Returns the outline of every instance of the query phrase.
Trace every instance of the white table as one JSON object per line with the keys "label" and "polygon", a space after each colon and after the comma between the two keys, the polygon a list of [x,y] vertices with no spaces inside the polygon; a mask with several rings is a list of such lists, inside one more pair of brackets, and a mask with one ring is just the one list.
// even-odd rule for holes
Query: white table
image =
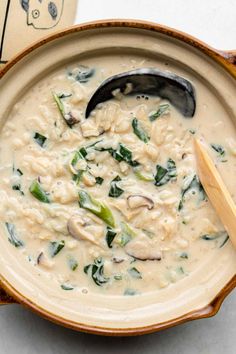
{"label": "white table", "polygon": [[[104,338],[74,332],[57,326],[46,321],[17,305],[1,307],[0,312],[0,354],[88,354],[92,353],[101,354],[184,354],[236,354],[236,291],[226,299],[219,313],[215,318],[196,321],[154,334],[136,338]],[[91,20],[107,18],[136,18],[154,21],[185,31],[203,40],[214,47],[221,49],[236,49],[236,0],[123,0],[79,0],[77,19],[78,23]],[[65,0],[66,4],[71,0]]]}
{"label": "white table", "polygon": [[219,49],[236,49],[236,0],[79,0],[78,12],[76,19],[78,23],[93,20],[113,18],[140,19],[152,21],[172,27],[186,32],[194,36]]}

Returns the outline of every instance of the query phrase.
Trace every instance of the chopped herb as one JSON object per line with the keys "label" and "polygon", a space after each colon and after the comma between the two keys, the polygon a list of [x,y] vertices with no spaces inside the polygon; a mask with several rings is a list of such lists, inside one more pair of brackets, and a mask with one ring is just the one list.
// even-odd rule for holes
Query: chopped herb
{"label": "chopped herb", "polygon": [[77,174],[73,174],[73,178],[72,176],[73,181],[75,181],[77,185],[81,180],[82,176],[85,171],[83,170],[78,170]]}
{"label": "chopped herb", "polygon": [[160,117],[166,112],[167,112],[167,109],[168,111],[170,107],[169,104],[163,104],[159,106],[156,112],[150,114],[149,116],[149,120],[152,122],[156,120],[156,119]]}
{"label": "chopped herb", "polygon": [[[18,183],[14,183],[12,186],[12,189],[20,192],[21,195],[24,195],[24,193],[21,188],[21,183],[19,182]],[[23,173],[19,168],[17,169],[16,170],[13,164],[13,174],[19,177],[20,177],[24,174]]]}
{"label": "chopped herb", "polygon": [[140,180],[148,182],[150,182],[154,181],[154,176],[152,175],[146,175],[145,173],[145,175],[141,172],[140,172],[138,168],[135,168],[134,171],[135,176]]}
{"label": "chopped herb", "polygon": [[177,175],[177,171],[175,162],[170,158],[169,158],[167,162],[167,167],[165,168],[160,165],[158,165],[156,166],[155,185],[157,186],[161,186],[167,183],[172,179],[175,179]]}
{"label": "chopped herb", "polygon": [[69,71],[71,72],[68,73],[69,77],[73,77],[73,79],[81,83],[87,83],[91,77],[95,74],[95,70],[94,68],[90,68],[86,66],[82,65],[79,65],[78,68],[78,70],[73,70],[73,72]]}
{"label": "chopped herb", "polygon": [[206,194],[202,185],[197,175],[193,175],[195,176],[189,178],[185,178],[185,182],[183,187],[182,188],[181,193],[181,197],[178,208],[179,212],[182,208],[183,209],[185,198],[186,193],[187,193],[191,191],[197,191],[199,195],[199,201],[207,200],[206,199]]}
{"label": "chopped herb", "polygon": [[91,212],[101,219],[108,225],[111,227],[115,227],[115,221],[112,213],[110,209],[103,203],[96,200],[89,195],[86,191],[82,190],[80,191],[79,192],[79,203],[80,207],[90,211]]}
{"label": "chopped herb", "polygon": [[221,231],[217,232],[209,234],[205,234],[199,237],[202,239],[208,241],[210,241],[218,239],[220,237],[224,236],[224,237],[228,236],[226,231]]}
{"label": "chopped herb", "polygon": [[177,171],[175,162],[170,158],[169,158],[167,162],[167,166],[168,174],[170,177],[171,178],[176,178],[177,176]]}
{"label": "chopped herb", "polygon": [[185,272],[182,266],[181,266],[177,268],[176,267],[176,272],[180,275],[186,274],[185,273]]}
{"label": "chopped herb", "polygon": [[128,270],[129,275],[134,278],[137,279],[142,279],[142,276],[140,272],[134,267],[130,268]]}
{"label": "chopped herb", "polygon": [[123,194],[124,192],[124,190],[119,187],[117,182],[120,182],[121,180],[122,179],[118,176],[116,176],[111,182],[111,184],[109,192],[109,197],[117,198]]}
{"label": "chopped herb", "polygon": [[[178,211],[181,211],[183,208],[183,200],[181,199],[178,206]],[[183,224],[186,224],[184,221]]]}
{"label": "chopped herb", "polygon": [[[71,161],[71,166],[75,167],[79,160],[84,160],[87,154],[87,152],[85,148],[83,147],[78,151],[76,151]],[[73,174],[73,180],[78,184],[81,180],[83,173],[87,170],[85,169],[79,169],[76,174]]]}
{"label": "chopped herb", "polygon": [[38,145],[42,147],[44,147],[45,141],[46,143],[47,138],[41,134],[37,132],[36,131],[33,137],[33,138]]}
{"label": "chopped herb", "polygon": [[188,259],[189,257],[188,258],[188,253],[186,252],[182,252],[181,254],[180,252],[179,258],[184,259]]}
{"label": "chopped herb", "polygon": [[142,141],[145,143],[149,143],[147,142],[151,139],[150,138],[144,130],[141,125],[137,118],[134,118],[132,121],[132,126],[134,134]]}
{"label": "chopped herb", "polygon": [[62,289],[67,291],[74,290],[74,287],[72,285],[66,284],[62,284],[61,287]]}
{"label": "chopped herb", "polygon": [[155,235],[155,233],[146,229],[142,229],[142,230],[151,240]]}
{"label": "chopped herb", "polygon": [[211,144],[211,146],[221,157],[225,155],[225,150],[222,145],[216,144]]}
{"label": "chopped herb", "polygon": [[72,257],[71,256],[68,260],[68,264],[71,270],[74,271],[77,269],[78,265],[78,263],[76,259]]}
{"label": "chopped herb", "polygon": [[24,195],[24,193],[21,189],[21,184],[19,183],[17,184],[12,185],[12,189],[20,192],[21,195]]}
{"label": "chopped herb", "polygon": [[209,234],[205,234],[199,237],[202,239],[206,241],[212,241],[220,239],[220,240],[224,239],[223,240],[222,242],[218,242],[218,247],[221,248],[224,246],[229,239],[229,236],[226,231],[220,231],[215,233]]}
{"label": "chopped herb", "polygon": [[132,159],[132,153],[124,144],[120,143],[118,149],[116,150],[112,148],[103,148],[95,147],[95,150],[98,151],[108,151],[113,158],[117,161],[119,162],[124,161],[130,165],[130,166],[135,167],[139,165],[139,162],[135,160]]}
{"label": "chopped herb", "polygon": [[137,291],[133,289],[127,288],[126,290],[125,288],[124,295],[127,296],[133,296],[138,294],[138,292]]}
{"label": "chopped herb", "polygon": [[220,236],[217,234],[205,234],[200,237],[200,238],[207,241],[211,241],[216,239]]}
{"label": "chopped herb", "polygon": [[15,229],[15,225],[11,223],[6,222],[5,225],[9,234],[8,241],[17,248],[20,247],[24,246],[24,242],[21,240],[19,238]]}
{"label": "chopped herb", "polygon": [[40,201],[44,203],[50,203],[50,200],[47,193],[43,190],[40,184],[37,180],[34,180],[31,185],[29,189],[29,190],[34,197]]}
{"label": "chopped herb", "polygon": [[95,146],[104,139],[100,139],[100,140],[94,142],[88,145],[87,146],[86,148],[88,149],[93,147],[94,149],[94,145]]}
{"label": "chopped herb", "polygon": [[137,166],[138,165],[140,164],[136,161],[133,161],[132,158],[132,152],[126,147],[122,144],[120,142],[119,146],[119,150],[118,154],[120,154],[121,155],[123,160],[133,167]]}
{"label": "chopped herb", "polygon": [[102,258],[100,256],[99,258],[95,259],[93,264],[90,264],[84,267],[84,271],[86,275],[87,274],[91,276],[96,285],[101,286],[109,281],[109,278],[104,276],[104,262]]}
{"label": "chopped herb", "polygon": [[160,186],[166,183],[170,180],[170,177],[168,175],[168,170],[160,165],[157,165],[156,167],[155,184],[155,185]]}
{"label": "chopped herb", "polygon": [[79,152],[82,157],[85,158],[86,158],[86,157],[88,153],[85,147],[81,147],[83,148],[80,148]]}
{"label": "chopped herb", "polygon": [[107,227],[106,237],[106,241],[109,248],[112,248],[112,243],[117,233],[109,227]]}
{"label": "chopped herb", "polygon": [[12,170],[17,172],[15,173],[19,175],[17,176],[22,176],[23,174],[23,172],[18,168],[16,170],[14,169]]}
{"label": "chopped herb", "polygon": [[65,245],[65,241],[63,240],[59,241],[56,241],[50,242],[49,246],[49,250],[51,257],[55,257],[64,247]]}
{"label": "chopped herb", "polygon": [[193,136],[196,132],[196,130],[194,129],[189,129],[189,131]]}
{"label": "chopped herb", "polygon": [[116,274],[115,276],[114,274],[114,279],[120,281],[118,280],[122,280],[122,275],[120,274]]}
{"label": "chopped herb", "polygon": [[98,176],[99,177],[95,177],[96,183],[97,184],[102,185],[102,184],[104,180],[103,178]]}
{"label": "chopped herb", "polygon": [[55,102],[56,102],[57,107],[62,117],[65,121],[67,125],[68,125],[71,129],[74,124],[78,123],[78,120],[73,116],[71,112],[66,113],[65,108],[63,101],[62,100],[63,98],[55,93],[53,93],[53,97]]}
{"label": "chopped herb", "polygon": [[57,96],[61,99],[68,98],[72,96],[72,94],[70,94],[62,93]]}
{"label": "chopped herb", "polygon": [[[74,166],[75,166],[80,159],[84,159],[87,154],[87,151],[85,155],[84,149],[85,150],[86,149],[82,148],[78,151],[76,151],[71,161],[71,165]],[[81,152],[82,150],[82,154]]]}
{"label": "chopped herb", "polygon": [[[212,149],[216,151],[217,152],[219,157],[223,158],[225,155],[225,150],[222,145],[216,144],[211,144]],[[222,158],[221,162],[226,162],[229,160],[223,160]]]}
{"label": "chopped herb", "polygon": [[226,244],[229,239],[229,235],[227,235],[229,234],[225,235],[225,238],[219,247],[220,248],[221,248]]}
{"label": "chopped herb", "polygon": [[136,234],[130,227],[127,223],[123,222],[121,222],[121,229],[120,242],[120,246],[124,247],[127,243],[131,241],[136,235]]}
{"label": "chopped herb", "polygon": [[54,101],[55,101],[60,112],[62,117],[64,118],[65,114],[64,103],[63,105],[62,98],[60,96],[54,93],[53,94]]}
{"label": "chopped herb", "polygon": [[86,159],[87,153],[88,155],[88,150],[92,148],[94,148],[94,146],[100,142],[102,141],[100,140],[98,141],[97,141],[85,147],[81,147],[78,151],[76,151],[71,162],[71,165],[74,166],[75,166],[77,162],[81,159]]}

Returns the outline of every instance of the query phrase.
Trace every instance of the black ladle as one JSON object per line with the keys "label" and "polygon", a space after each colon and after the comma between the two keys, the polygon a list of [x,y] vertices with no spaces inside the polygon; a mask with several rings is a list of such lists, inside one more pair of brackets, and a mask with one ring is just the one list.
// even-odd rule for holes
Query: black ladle
{"label": "black ladle", "polygon": [[129,95],[144,94],[154,96],[158,96],[164,99],[166,99],[182,113],[185,118],[192,118],[194,115],[196,106],[195,91],[191,83],[187,80],[175,74],[167,72],[162,72],[156,69],[150,68],[142,68],[115,75],[105,80],[98,88],[92,96],[88,103],[84,117],[88,118],[90,114],[98,104],[114,98],[113,91],[120,88],[120,92]]}

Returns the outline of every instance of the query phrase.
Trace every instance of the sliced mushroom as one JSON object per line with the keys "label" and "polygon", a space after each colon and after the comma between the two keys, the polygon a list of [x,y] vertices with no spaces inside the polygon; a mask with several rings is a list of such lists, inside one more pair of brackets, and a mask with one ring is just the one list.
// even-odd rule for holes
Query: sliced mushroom
{"label": "sliced mushroom", "polygon": [[[96,234],[94,232],[93,234],[87,230],[86,229],[86,225],[85,221],[80,217],[82,216],[74,215],[68,220],[67,225],[68,233],[69,231],[70,235],[76,239],[81,240],[85,240],[93,243],[97,245],[98,245],[98,243],[95,237]],[[99,228],[99,226],[96,227]]]}
{"label": "sliced mushroom", "polygon": [[125,250],[128,255],[131,256],[136,259],[141,261],[145,261],[149,260],[152,261],[156,260],[160,261],[162,258],[162,253],[154,247],[153,248],[153,244],[143,239],[134,239],[128,243],[125,247]]}
{"label": "sliced mushroom", "polygon": [[147,207],[148,211],[149,210],[153,209],[154,205],[154,204],[153,200],[145,196],[139,195],[130,195],[127,199],[128,205],[131,209],[135,209],[141,207]]}

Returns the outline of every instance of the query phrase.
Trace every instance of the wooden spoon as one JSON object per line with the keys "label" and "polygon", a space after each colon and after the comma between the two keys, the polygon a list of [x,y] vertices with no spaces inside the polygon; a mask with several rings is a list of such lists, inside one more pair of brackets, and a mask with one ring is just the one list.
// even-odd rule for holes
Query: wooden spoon
{"label": "wooden spoon", "polygon": [[212,160],[209,156],[203,144],[199,140],[195,139],[195,147],[197,162],[198,172],[200,180],[204,188],[207,195],[215,210],[226,230],[229,236],[232,243],[236,250],[236,207],[233,200],[222,179]]}

